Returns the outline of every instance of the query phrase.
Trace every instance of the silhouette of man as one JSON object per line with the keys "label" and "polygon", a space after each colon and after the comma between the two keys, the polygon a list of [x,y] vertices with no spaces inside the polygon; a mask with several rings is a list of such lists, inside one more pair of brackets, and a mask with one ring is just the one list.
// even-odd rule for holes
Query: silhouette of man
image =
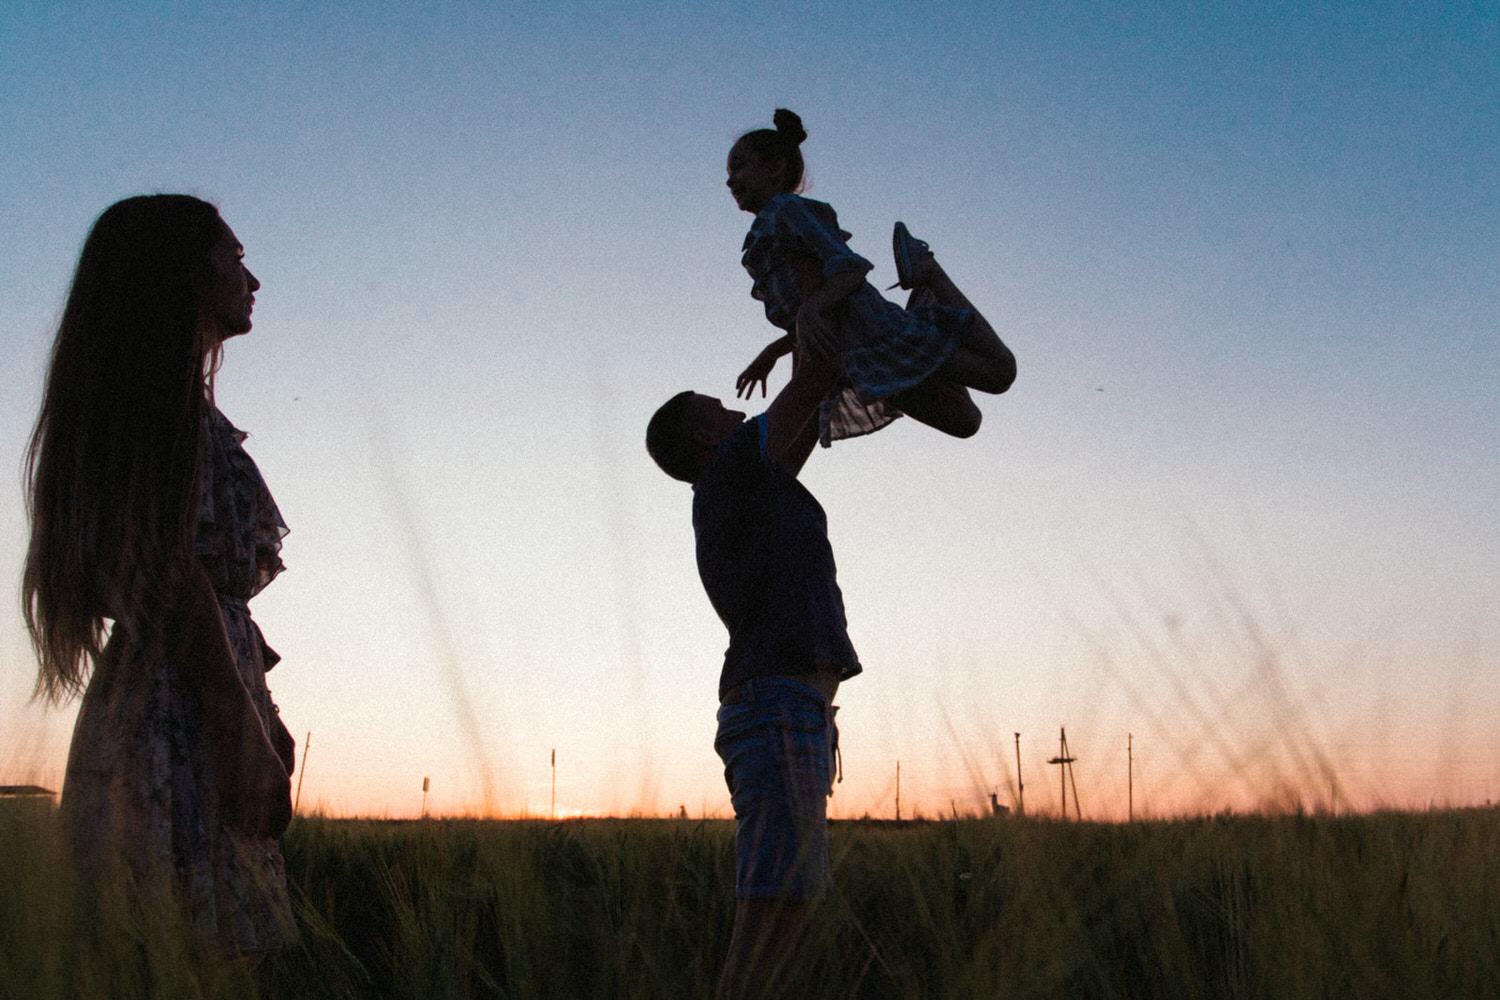
{"label": "silhouette of man", "polygon": [[697,563],[703,587],[730,635],[719,684],[720,705],[715,748],[722,759],[736,817],[736,913],[730,947],[716,997],[783,996],[785,976],[796,965],[810,901],[826,891],[829,875],[826,799],[832,790],[837,737],[832,701],[838,684],[862,670],[849,639],[823,508],[797,478],[818,437],[818,404],[833,388],[836,375],[825,342],[806,335],[792,378],[761,416],[750,419],[711,397],[687,391],[668,400],[652,418],[647,431],[647,450],[667,474],[692,484]]}

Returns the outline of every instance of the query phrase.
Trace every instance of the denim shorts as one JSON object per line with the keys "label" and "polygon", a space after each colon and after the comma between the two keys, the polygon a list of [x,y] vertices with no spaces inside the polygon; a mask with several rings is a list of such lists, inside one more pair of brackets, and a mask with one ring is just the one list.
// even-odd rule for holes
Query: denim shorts
{"label": "denim shorts", "polygon": [[719,709],[715,750],[722,759],[736,819],[736,897],[743,899],[808,899],[823,895],[830,881],[826,801],[832,790],[837,739],[834,707],[814,688],[790,677],[764,677],[742,683]]}

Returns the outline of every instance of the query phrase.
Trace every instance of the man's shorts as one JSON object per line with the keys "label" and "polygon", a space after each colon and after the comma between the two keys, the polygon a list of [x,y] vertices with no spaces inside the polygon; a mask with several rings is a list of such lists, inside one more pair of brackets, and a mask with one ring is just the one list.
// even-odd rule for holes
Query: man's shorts
{"label": "man's shorts", "polygon": [[736,818],[736,897],[743,899],[810,899],[824,894],[830,880],[826,801],[832,790],[837,743],[836,710],[814,687],[788,677],[756,678],[739,685],[719,708],[715,749],[725,764],[725,775]]}

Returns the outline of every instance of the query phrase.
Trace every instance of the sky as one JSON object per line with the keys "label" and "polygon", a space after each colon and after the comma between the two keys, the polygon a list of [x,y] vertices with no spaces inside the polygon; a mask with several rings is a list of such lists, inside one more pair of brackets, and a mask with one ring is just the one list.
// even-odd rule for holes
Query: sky
{"label": "sky", "polygon": [[732,397],[735,376],[773,336],[737,257],[748,222],[723,187],[728,146],[784,105],[806,122],[809,196],[832,204],[879,287],[894,281],[888,233],[898,218],[925,241],[1018,357],[1014,389],[980,401],[983,429],[960,441],[908,421],[815,454],[801,477],[826,507],[853,639],[866,671],[839,690],[843,781],[829,805],[833,816],[894,815],[899,761],[902,813],[948,814],[1016,802],[1018,756],[1027,811],[1057,811],[1058,729],[1066,727],[1083,814],[1103,818],[1236,809],[1474,804],[1500,796],[1500,552],[1500,5],[1318,5],[677,4],[406,5],[0,4],[0,582],[0,782],[60,785],[75,705],[49,709],[29,699],[35,670],[17,596],[27,529],[19,475],[58,317],[87,228],[117,198],[178,190],[216,202],[261,281],[252,333],[230,343],[217,391],[290,523],[285,571],[252,607],[282,661],[267,679],[302,750],[301,809],[409,817],[423,807],[442,814],[550,815],[554,747],[557,815],[731,811],[711,739],[725,635],[695,576],[688,489],[658,472],[643,452],[644,425],[658,403],[685,387]]}

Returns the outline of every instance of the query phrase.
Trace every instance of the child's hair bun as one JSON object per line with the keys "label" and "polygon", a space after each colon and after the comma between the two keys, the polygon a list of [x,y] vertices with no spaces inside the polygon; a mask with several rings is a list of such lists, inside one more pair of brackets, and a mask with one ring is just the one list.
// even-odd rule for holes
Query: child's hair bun
{"label": "child's hair bun", "polygon": [[796,113],[784,108],[779,108],[774,111],[773,120],[776,131],[782,135],[795,145],[799,145],[806,140],[807,135],[801,119]]}

